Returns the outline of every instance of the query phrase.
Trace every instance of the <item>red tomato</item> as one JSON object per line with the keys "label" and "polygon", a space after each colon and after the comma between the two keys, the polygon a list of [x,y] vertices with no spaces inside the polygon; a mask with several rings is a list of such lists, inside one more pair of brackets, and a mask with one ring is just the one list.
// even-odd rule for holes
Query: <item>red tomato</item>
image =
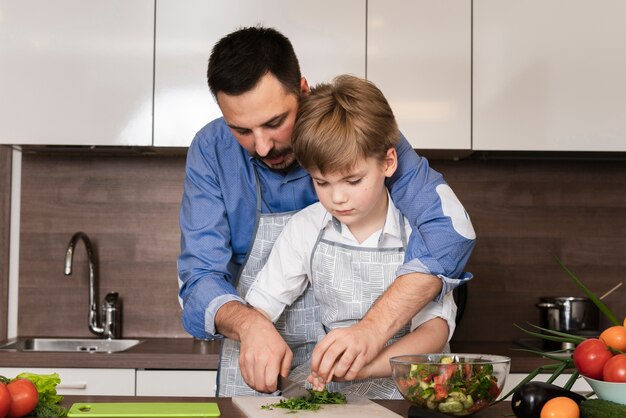
{"label": "red tomato", "polygon": [[584,376],[598,380],[602,379],[604,364],[613,356],[607,345],[598,339],[593,338],[589,338],[578,345],[574,350],[573,357],[574,364],[578,371]]}
{"label": "red tomato", "polygon": [[38,392],[35,385],[29,380],[20,378],[14,380],[7,385],[7,388],[11,395],[12,400],[7,417],[12,418],[18,418],[27,415],[33,411],[38,402]]}
{"label": "red tomato", "polygon": [[601,333],[599,337],[600,340],[610,347],[616,350],[622,351],[626,351],[626,328],[620,325],[616,325],[608,328]]}
{"label": "red tomato", "polygon": [[5,384],[1,383],[0,384],[0,418],[4,418],[8,412],[11,402],[11,396]]}
{"label": "red tomato", "polygon": [[542,408],[540,414],[540,418],[579,418],[580,412],[578,404],[568,397],[557,397],[549,400]]}
{"label": "red tomato", "polygon": [[603,380],[609,382],[626,382],[626,354],[617,354],[607,361],[603,369]]}

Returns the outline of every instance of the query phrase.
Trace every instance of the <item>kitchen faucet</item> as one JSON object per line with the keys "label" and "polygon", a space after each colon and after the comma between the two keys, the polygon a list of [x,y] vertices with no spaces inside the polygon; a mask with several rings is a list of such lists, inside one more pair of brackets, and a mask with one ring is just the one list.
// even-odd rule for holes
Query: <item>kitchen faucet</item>
{"label": "kitchen faucet", "polygon": [[102,309],[102,322],[100,319],[97,300],[99,284],[96,261],[90,239],[84,232],[77,232],[72,237],[68,245],[65,257],[65,269],[64,273],[67,277],[72,274],[72,270],[73,256],[76,244],[81,239],[85,245],[87,253],[89,268],[89,328],[92,333],[107,339],[121,338],[121,316],[119,299],[117,292],[111,292],[106,295]]}

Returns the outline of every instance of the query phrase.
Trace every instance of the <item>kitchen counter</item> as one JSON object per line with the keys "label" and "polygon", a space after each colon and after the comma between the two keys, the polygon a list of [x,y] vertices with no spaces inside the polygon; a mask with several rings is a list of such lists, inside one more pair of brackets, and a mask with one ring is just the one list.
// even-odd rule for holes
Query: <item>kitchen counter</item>
{"label": "kitchen counter", "polygon": [[0,350],[0,367],[53,367],[94,368],[179,369],[217,370],[220,345],[218,340],[208,341],[189,338],[140,338],[141,343],[125,351],[112,353],[68,352],[41,352]]}
{"label": "kitchen counter", "polygon": [[[170,397],[132,397],[110,396],[66,396],[61,404],[69,409],[73,403],[78,402],[217,402],[221,413],[221,417],[230,418],[245,418],[245,416],[233,403],[230,398],[206,398],[196,397],[182,398],[178,397],[174,398]],[[485,418],[508,417],[513,416],[511,408],[510,402],[501,402],[473,415],[472,418]],[[376,402],[390,410],[404,417],[408,416],[409,403],[403,400],[376,400]],[[286,413],[286,417],[291,416]]]}
{"label": "kitchen counter", "polygon": [[[86,368],[123,368],[148,369],[152,368],[167,369],[216,370],[219,357],[220,344],[219,340],[208,341],[189,338],[140,338],[143,342],[123,352],[111,353],[41,352],[17,351],[0,351],[0,367],[63,367]],[[497,342],[455,342],[451,344],[454,353],[473,353],[496,354],[512,357],[510,373],[527,373],[542,365],[547,364],[546,360],[535,354],[516,350],[523,347],[515,343]]]}

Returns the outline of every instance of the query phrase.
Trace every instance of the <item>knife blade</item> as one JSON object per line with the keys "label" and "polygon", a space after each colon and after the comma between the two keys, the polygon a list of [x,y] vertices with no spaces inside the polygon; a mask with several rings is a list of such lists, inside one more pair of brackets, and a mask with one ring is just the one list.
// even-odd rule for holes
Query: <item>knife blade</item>
{"label": "knife blade", "polygon": [[308,397],[309,393],[302,385],[297,382],[293,381],[288,378],[282,377],[280,374],[278,377],[277,387],[283,397],[287,398],[298,397]]}

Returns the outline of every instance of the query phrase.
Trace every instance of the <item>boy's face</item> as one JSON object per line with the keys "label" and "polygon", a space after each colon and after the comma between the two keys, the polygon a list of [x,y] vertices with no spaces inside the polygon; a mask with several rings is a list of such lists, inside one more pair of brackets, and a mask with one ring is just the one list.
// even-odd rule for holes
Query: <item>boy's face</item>
{"label": "boy's face", "polygon": [[387,209],[387,190],[384,184],[385,178],[390,176],[394,173],[397,166],[397,157],[396,152],[393,148],[388,150],[386,159],[382,162],[375,158],[360,159],[351,171],[347,173],[327,173],[323,175],[317,170],[310,171],[318,197],[323,206],[335,217],[353,230],[369,223],[376,223],[385,218]]}
{"label": "boy's face", "polygon": [[[298,96],[286,90],[283,86],[271,73],[264,75],[252,90],[239,95],[228,95],[222,92],[217,92],[217,100],[226,122],[239,144],[254,157],[261,160],[269,167],[273,169],[283,169],[292,165],[295,159],[291,146],[291,139],[298,108]],[[303,77],[301,86],[304,92],[308,94],[308,85]]]}

